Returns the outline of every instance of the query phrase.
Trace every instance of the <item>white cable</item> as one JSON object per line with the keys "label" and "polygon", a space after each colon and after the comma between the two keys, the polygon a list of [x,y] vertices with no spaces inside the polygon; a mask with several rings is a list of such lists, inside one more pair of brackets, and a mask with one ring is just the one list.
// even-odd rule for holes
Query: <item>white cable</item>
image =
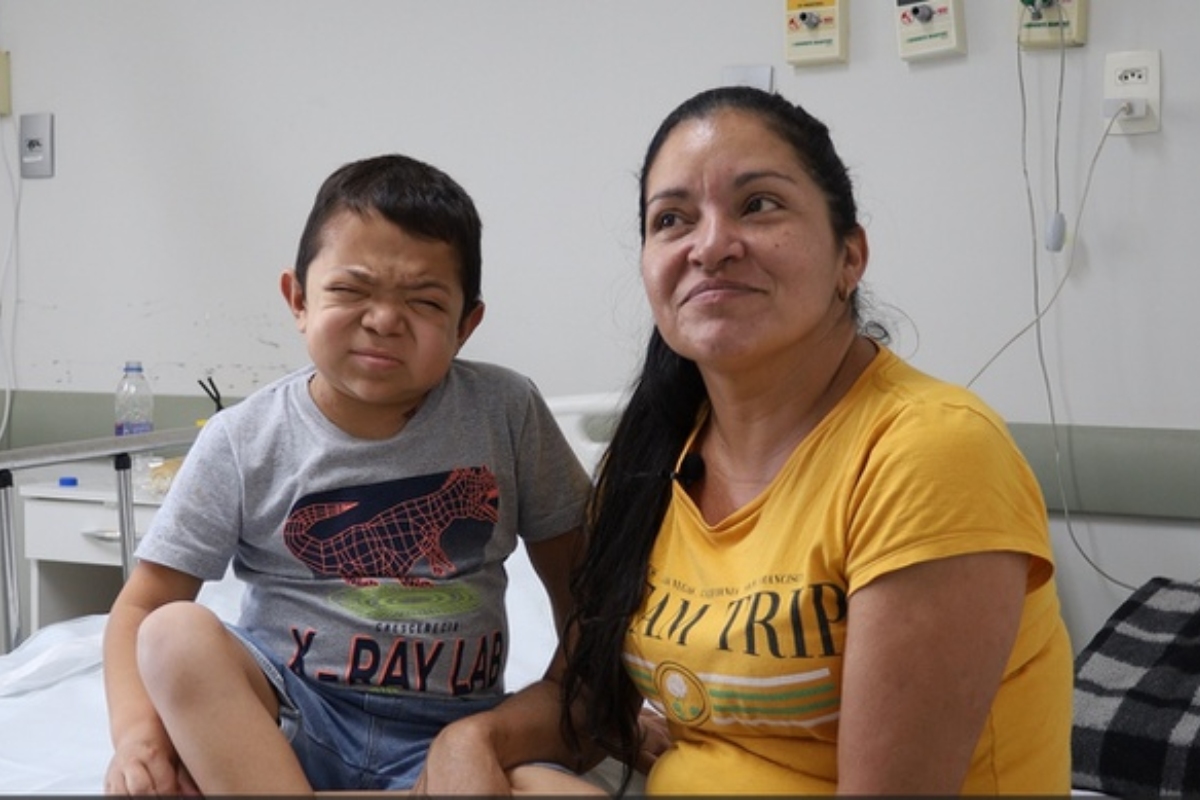
{"label": "white cable", "polygon": [[[1046,392],[1051,424],[1056,478],[1065,526],[1074,547],[1081,557],[1100,575],[1109,581],[1130,591],[1134,591],[1136,587],[1116,578],[1098,565],[1088,554],[1079,541],[1074,529],[1066,494],[1058,427],[1043,346],[1041,319],[1045,314],[1045,309],[1037,315],[1037,348],[1040,368]],[[1076,217],[1076,239],[1093,176],[1096,163],[1118,117],[1130,112],[1126,103],[1110,117],[1091,160]],[[1055,302],[1064,285],[1074,263],[1075,248],[1072,244],[1066,269],[1046,307],[1046,311]]]}
{"label": "white cable", "polygon": [[1049,216],[1043,243],[1046,249],[1052,252],[1060,252],[1065,243],[1066,225],[1061,209],[1061,187],[1060,164],[1062,113],[1065,77],[1066,47],[1063,12],[1061,4],[1054,4],[1058,14],[1059,48],[1059,69],[1057,91],[1053,145],[1052,171],[1053,177],[1054,207],[1053,213]]}
{"label": "white cable", "polygon": [[[1036,280],[1034,286],[1036,315],[1001,346],[975,374],[967,383],[968,387],[972,386],[1006,350],[1040,322],[1056,301],[1072,271],[1074,265],[1075,249],[1073,244],[1068,253],[1066,268],[1049,300],[1044,307],[1039,307],[1036,297],[1039,292]],[[1080,203],[1076,215],[1075,227],[1077,240],[1085,203],[1090,189],[1097,161],[1115,123],[1125,112],[1126,105],[1122,107],[1110,117],[1090,162]],[[1027,181],[1027,194],[1030,203],[1033,203]],[[1037,258],[1036,242],[1033,250],[1035,263]],[[1031,211],[1031,225],[1033,216]]]}
{"label": "white cable", "polygon": [[1060,161],[1062,114],[1065,78],[1066,50],[1064,19],[1061,3],[1055,5],[1058,12],[1059,48],[1059,67],[1056,102],[1053,157],[1054,214],[1061,214],[1061,190]]}
{"label": "white cable", "polygon": [[[1062,458],[1057,421],[1048,369],[1045,358],[1041,321],[1045,313],[1057,298],[1066,281],[1074,262],[1075,247],[1072,246],[1064,274],[1046,307],[1036,315],[1036,337],[1039,366],[1046,394],[1052,437],[1056,479],[1064,522],[1069,536],[1076,551],[1099,575],[1111,582],[1130,591],[1135,591],[1135,587],[1115,577],[1106,571],[1090,557],[1079,541],[1073,526],[1063,475]],[[1084,188],[1076,218],[1076,240],[1086,200],[1090,187],[1096,163],[1117,119],[1128,111],[1128,105],[1123,107],[1109,119],[1089,166]]]}
{"label": "white cable", "polygon": [[[1117,119],[1132,110],[1128,103],[1123,104],[1109,119],[1097,145],[1089,164],[1075,220],[1075,236],[1069,252],[1066,267],[1049,301],[1043,307],[1040,300],[1039,256],[1036,232],[1036,214],[1028,168],[1027,145],[1027,98],[1018,32],[1017,54],[1019,87],[1021,100],[1022,164],[1031,236],[1031,259],[1033,275],[1034,318],[1004,344],[966,384],[971,387],[996,359],[1031,328],[1036,328],[1036,342],[1039,367],[1049,411],[1056,479],[1064,521],[1074,548],[1091,568],[1108,581],[1131,591],[1136,588],[1112,576],[1095,562],[1082,547],[1075,532],[1067,498],[1062,465],[1058,425],[1051,382],[1045,356],[1041,321],[1057,299],[1072,271],[1084,211],[1099,157]],[[1060,48],[1065,52],[1065,40],[1060,37]],[[1059,102],[1061,103],[1061,76]]]}
{"label": "white cable", "polygon": [[[15,323],[17,312],[17,294],[16,289],[17,277],[19,224],[21,201],[21,183],[14,173],[7,143],[0,137],[0,148],[9,185],[12,189],[13,206],[11,235],[3,262],[0,266],[0,367],[3,371],[3,409],[0,413],[0,442],[5,437],[11,419],[12,401],[15,386]],[[11,313],[6,319],[3,315],[4,290],[8,283],[11,270],[14,289],[12,299]],[[11,125],[14,132],[14,149],[20,148],[15,125]]]}
{"label": "white cable", "polygon": [[1029,7],[1022,5],[1022,15],[1018,22],[1017,47],[1016,46],[1018,88],[1020,97],[1021,163],[1030,231],[1034,232],[1030,261],[1032,266],[1035,315],[1034,319],[1022,328],[993,354],[966,384],[970,388],[1005,351],[1038,322],[1047,309],[1039,309],[1038,294],[1039,290],[1038,267],[1039,254],[1036,243],[1036,214],[1029,172],[1028,143],[1028,102],[1020,41],[1020,32],[1024,23],[1024,15],[1031,13]]}

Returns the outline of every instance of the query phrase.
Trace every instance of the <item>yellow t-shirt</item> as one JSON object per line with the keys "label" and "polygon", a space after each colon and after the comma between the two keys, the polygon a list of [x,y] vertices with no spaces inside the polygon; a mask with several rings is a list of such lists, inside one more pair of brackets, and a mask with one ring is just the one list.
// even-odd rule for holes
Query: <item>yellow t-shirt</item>
{"label": "yellow t-shirt", "polygon": [[963,793],[1065,793],[1069,792],[1072,656],[1057,597],[1045,510],[1039,487],[1000,419],[967,390],[929,378],[883,349],[845,397],[792,454],[766,492],[715,526],[706,524],[688,494],[677,485],[650,559],[647,594],[626,638],[626,667],[644,695],[667,715],[676,745],[657,761],[646,786],[651,794],[805,794],[834,792],[837,782],[836,751],[848,596],[880,576],[923,561],[981,551],[1008,550],[1032,555],[1026,600],[1018,638],[967,776]]}

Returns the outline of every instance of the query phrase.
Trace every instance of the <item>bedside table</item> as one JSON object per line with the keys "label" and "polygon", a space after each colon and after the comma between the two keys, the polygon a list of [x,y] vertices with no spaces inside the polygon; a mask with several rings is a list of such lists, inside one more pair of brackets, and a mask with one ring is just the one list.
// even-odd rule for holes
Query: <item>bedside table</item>
{"label": "bedside table", "polygon": [[[123,584],[122,551],[119,533],[119,515],[115,472],[111,464],[79,462],[59,465],[54,471],[57,476],[75,478],[76,485],[65,485],[56,477],[46,477],[45,471],[33,481],[19,485],[22,510],[24,556],[29,565],[29,624],[31,633],[50,623],[83,615],[107,612]],[[139,536],[146,531],[160,503],[160,499],[140,495],[134,490],[134,524]]]}

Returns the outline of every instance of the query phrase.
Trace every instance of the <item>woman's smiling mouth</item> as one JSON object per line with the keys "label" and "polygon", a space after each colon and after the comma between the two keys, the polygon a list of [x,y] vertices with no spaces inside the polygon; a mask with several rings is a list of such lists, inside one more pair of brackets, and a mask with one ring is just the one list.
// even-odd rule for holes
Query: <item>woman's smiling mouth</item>
{"label": "woman's smiling mouth", "polygon": [[758,290],[746,284],[727,280],[705,280],[695,286],[686,293],[680,305],[685,305],[694,303],[715,302],[733,297],[757,292]]}

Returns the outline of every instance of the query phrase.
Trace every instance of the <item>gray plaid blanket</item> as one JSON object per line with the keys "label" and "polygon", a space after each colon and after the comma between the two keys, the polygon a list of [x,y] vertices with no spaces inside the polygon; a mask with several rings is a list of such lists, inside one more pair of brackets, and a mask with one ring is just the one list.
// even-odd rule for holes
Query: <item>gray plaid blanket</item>
{"label": "gray plaid blanket", "polygon": [[1072,785],[1124,798],[1176,796],[1200,796],[1200,586],[1158,577],[1138,588],[1116,611],[1075,660]]}

